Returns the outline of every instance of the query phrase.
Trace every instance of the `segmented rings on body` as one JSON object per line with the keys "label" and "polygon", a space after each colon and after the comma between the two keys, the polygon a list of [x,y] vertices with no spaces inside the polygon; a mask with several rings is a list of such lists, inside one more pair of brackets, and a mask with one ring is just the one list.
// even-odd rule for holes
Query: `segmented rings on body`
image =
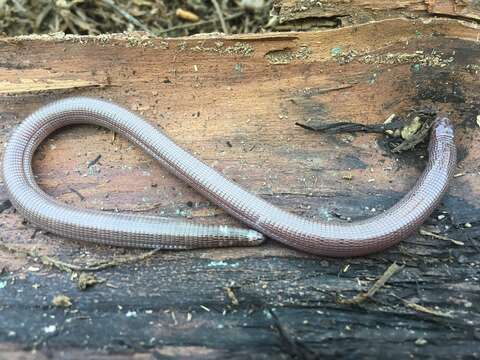
{"label": "segmented rings on body", "polygon": [[[27,220],[45,230],[70,238],[119,246],[151,248],[180,249],[259,245],[264,239],[264,235],[297,249],[314,254],[343,257],[362,255],[383,250],[397,243],[411,234],[431,213],[438,205],[448,186],[456,165],[456,152],[453,126],[447,118],[437,118],[433,125],[429,145],[429,157],[424,171],[412,189],[394,206],[381,214],[367,219],[345,223],[313,221],[282,210],[234,183],[180,147],[158,129],[140,117],[121,107],[106,101],[81,97],[75,97],[58,101],[39,109],[18,126],[9,140],[5,151],[3,165],[4,182],[13,205]],[[31,166],[32,157],[39,144],[55,130],[71,124],[93,124],[105,127],[117,132],[140,147],[157,160],[172,173],[254,230],[224,226],[206,225],[146,215],[115,213],[75,208],[57,201],[45,193],[36,183]]]}

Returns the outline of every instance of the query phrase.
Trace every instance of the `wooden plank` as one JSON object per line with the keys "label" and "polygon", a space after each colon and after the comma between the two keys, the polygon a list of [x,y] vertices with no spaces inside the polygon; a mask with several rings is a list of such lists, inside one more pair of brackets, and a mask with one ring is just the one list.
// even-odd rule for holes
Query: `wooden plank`
{"label": "wooden plank", "polygon": [[454,17],[463,18],[470,20],[480,20],[480,7],[478,1],[472,0],[451,1],[445,0],[428,0],[427,3],[427,11],[431,14],[446,15]]}
{"label": "wooden plank", "polygon": [[291,0],[274,0],[274,14],[276,14],[278,24],[274,27],[279,30],[311,30],[317,28],[328,28],[351,25],[400,17],[417,18],[422,18],[442,16],[451,17],[472,21],[480,21],[480,8],[477,1],[473,0],[382,0],[378,1],[362,0],[345,1],[341,0],[315,1]]}
{"label": "wooden plank", "polygon": [[[29,356],[20,349],[39,348],[44,356],[62,357],[66,350],[95,359],[99,352],[134,353],[142,355],[211,358],[257,356],[309,356],[374,355],[421,356],[438,353],[445,357],[478,355],[478,332],[480,316],[476,302],[478,295],[478,243],[480,207],[480,171],[478,125],[478,28],[454,20],[414,21],[396,19],[322,32],[155,39],[141,35],[90,37],[39,36],[0,39],[0,78],[9,85],[0,94],[0,144],[23,118],[41,105],[66,96],[83,95],[107,98],[138,112],[164,130],[175,141],[250,190],[288,210],[316,219],[334,219],[333,213],[354,218],[368,216],[391,206],[414,182],[424,164],[425,147],[402,155],[392,155],[379,135],[321,135],[304,131],[293,124],[310,120],[323,123],[347,120],[370,124],[382,122],[393,113],[403,116],[428,106],[448,113],[457,125],[460,159],[458,173],[441,208],[428,223],[464,245],[417,235],[389,251],[364,258],[339,260],[313,257],[270,242],[259,248],[162,253],[144,262],[116,267],[96,274],[107,281],[87,291],[80,291],[71,275],[35,263],[33,258],[0,251],[0,265],[8,269],[0,278],[0,342],[4,356]],[[81,207],[132,210],[211,223],[239,224],[172,176],[130,144],[108,131],[82,125],[57,133],[43,144],[33,163],[40,185],[55,198]],[[122,257],[139,252],[83,244],[35,231],[9,207],[0,214],[2,244],[75,263]],[[376,302],[368,301],[357,306],[337,303],[336,296],[350,297],[367,290],[394,260],[407,266],[375,294]],[[53,296],[64,293],[74,299],[72,308],[65,310],[52,305]],[[101,155],[100,162],[89,168],[87,163]],[[12,84],[33,84],[16,91]],[[1,190],[0,202],[6,206],[6,193]],[[425,314],[415,303],[434,312]],[[84,202],[70,188],[82,193]]]}

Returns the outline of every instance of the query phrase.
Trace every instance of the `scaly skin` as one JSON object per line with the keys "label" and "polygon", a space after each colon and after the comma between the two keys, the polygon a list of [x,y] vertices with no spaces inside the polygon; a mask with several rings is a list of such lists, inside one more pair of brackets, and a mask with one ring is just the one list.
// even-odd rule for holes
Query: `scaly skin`
{"label": "scaly skin", "polygon": [[[181,148],[160,131],[138,116],[112,103],[88,98],[69,98],[45,106],[28,117],[13,133],[6,148],[3,165],[4,181],[11,200],[16,209],[29,221],[46,230],[66,237],[118,246],[152,248],[179,249],[259,245],[264,239],[263,234],[294,248],[314,254],[340,257],[357,256],[383,250],[409,236],[433,211],[446,191],[456,165],[456,152],[453,126],[447,118],[438,118],[433,125],[429,147],[429,160],[423,173],[412,189],[394,206],[383,213],[369,219],[348,223],[320,222],[308,220],[280,209],[226,179],[222,175]],[[223,226],[213,226],[149,216],[111,213],[77,208],[57,202],[40,189],[36,183],[31,168],[32,156],[39,144],[52,132],[64,126],[85,123],[103,126],[117,132],[139,146],[156,159],[171,172],[235,217],[257,231]]]}

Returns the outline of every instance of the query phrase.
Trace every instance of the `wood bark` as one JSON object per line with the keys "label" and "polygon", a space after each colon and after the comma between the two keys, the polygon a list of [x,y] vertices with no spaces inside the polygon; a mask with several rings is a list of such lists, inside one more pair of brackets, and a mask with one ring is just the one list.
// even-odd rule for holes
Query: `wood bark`
{"label": "wood bark", "polygon": [[477,22],[480,18],[480,6],[477,0],[371,0],[329,0],[325,1],[293,0],[274,0],[274,13],[278,18],[277,29],[288,30],[309,30],[319,28],[331,28],[364,23],[398,17],[415,18],[448,17]]}
{"label": "wood bark", "polygon": [[[417,20],[389,19],[327,31],[158,39],[139,34],[92,37],[64,36],[31,36],[0,39],[0,153],[13,128],[39,106],[67,96],[93,96],[111,100],[143,115],[185,148],[253,192],[290,211],[319,220],[357,219],[375,214],[391,206],[412,186],[425,164],[426,146],[407,153],[391,154],[384,135],[311,133],[297,126],[295,122],[325,123],[349,121],[371,124],[381,123],[393,113],[405,118],[427,108],[446,112],[458,127],[459,169],[446,198],[424,228],[452,241],[418,234],[385,252],[355,259],[332,259],[307,255],[271,242],[258,248],[163,252],[139,262],[124,264],[94,273],[102,282],[81,292],[76,271],[70,273],[41,264],[48,258],[79,265],[143,253],[80,243],[37,231],[12,210],[2,186],[0,193],[0,218],[1,244],[16,250],[0,254],[0,358],[123,358],[133,354],[139,358],[261,358],[396,357],[476,358],[479,354],[480,307],[479,262],[480,205],[479,66],[478,26],[451,19]],[[134,211],[217,224],[241,225],[163,169],[137,148],[106,130],[90,126],[77,126],[56,133],[41,146],[32,165],[42,188],[58,200],[80,207]],[[371,298],[356,305],[344,301],[367,291],[393,262],[403,266]],[[65,309],[52,304],[54,296],[62,294],[71,298],[72,306]]]}

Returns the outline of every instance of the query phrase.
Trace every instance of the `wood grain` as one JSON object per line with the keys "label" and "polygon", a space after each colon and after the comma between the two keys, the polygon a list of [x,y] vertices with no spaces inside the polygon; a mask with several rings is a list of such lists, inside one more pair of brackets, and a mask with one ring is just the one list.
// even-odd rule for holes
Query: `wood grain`
{"label": "wood grain", "polygon": [[410,18],[448,17],[466,20],[474,22],[480,20],[480,6],[476,0],[356,0],[345,1],[341,0],[313,1],[297,0],[274,0],[274,12],[278,17],[278,23],[275,29],[284,30],[309,30],[321,28],[331,28],[401,17]]}
{"label": "wood grain", "polygon": [[[316,356],[370,356],[386,354],[408,357],[436,352],[446,357],[478,355],[478,329],[480,325],[477,240],[480,221],[480,149],[477,120],[479,104],[479,28],[454,20],[390,20],[320,32],[154,39],[141,34],[94,37],[40,36],[0,39],[0,145],[4,144],[13,128],[38,107],[61,97],[83,95],[112,100],[145,116],[178,143],[242,185],[285,209],[316,219],[334,219],[338,215],[355,218],[369,216],[390,207],[410,188],[424,165],[425,148],[393,156],[381,135],[319,135],[294,126],[296,121],[324,123],[348,120],[368,124],[381,123],[393,113],[405,117],[427,107],[448,113],[457,126],[460,155],[458,173],[440,210],[429,220],[429,226],[465,244],[461,247],[444,240],[415,236],[390,251],[365,258],[338,260],[312,257],[273,243],[254,249],[229,249],[161,254],[141,264],[126,265],[97,274],[108,281],[85,292],[78,290],[70,275],[33,263],[34,259],[1,251],[0,264],[8,269],[0,279],[7,282],[0,292],[0,343],[5,355],[23,357],[21,347],[38,348],[46,357],[61,358],[66,350],[94,359],[101,352],[157,357],[269,357],[282,352],[284,358]],[[81,207],[139,211],[205,222],[239,224],[168,173],[132,145],[106,130],[80,125],[57,133],[44,143],[34,159],[34,170],[43,189],[59,200]],[[2,243],[72,262],[89,262],[110,257],[111,249],[89,245],[34,231],[7,204],[0,216]],[[375,295],[376,301],[357,306],[338,305],[336,296],[350,297],[368,289],[393,260],[408,265]],[[452,320],[418,312],[397,298],[454,315]],[[64,292],[73,298],[73,308],[65,310],[51,306],[52,296]],[[240,305],[233,305],[227,287],[233,288]],[[116,257],[126,256],[123,249],[113,249]],[[100,154],[101,158],[93,167],[87,165]],[[1,190],[0,203],[5,204],[7,195]],[[55,326],[55,332],[48,334],[48,326]],[[83,202],[71,187],[83,195]]]}

